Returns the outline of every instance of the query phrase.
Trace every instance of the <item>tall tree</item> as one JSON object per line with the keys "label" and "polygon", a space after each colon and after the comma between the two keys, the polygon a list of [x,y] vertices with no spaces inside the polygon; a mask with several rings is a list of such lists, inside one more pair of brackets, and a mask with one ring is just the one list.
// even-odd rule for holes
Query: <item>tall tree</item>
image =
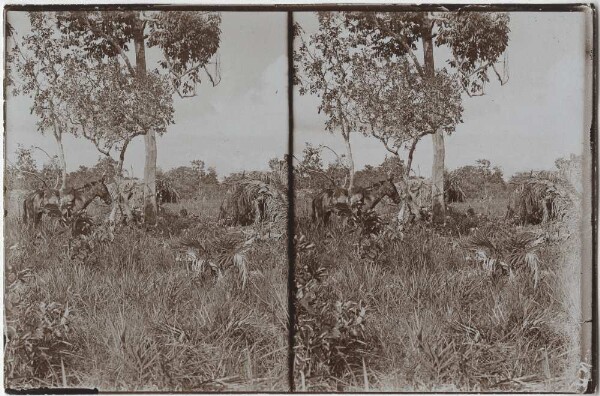
{"label": "tall tree", "polygon": [[355,103],[348,87],[353,81],[351,49],[354,45],[345,34],[344,22],[340,13],[318,12],[319,30],[305,39],[303,30],[299,25],[295,26],[294,36],[299,38],[299,46],[294,52],[294,84],[299,86],[300,95],[310,94],[318,96],[321,100],[318,110],[326,115],[325,129],[331,133],[339,131],[344,141],[349,170],[348,188],[352,189],[354,182],[354,174],[355,170],[351,142],[351,134],[357,131],[357,121],[355,115]]}
{"label": "tall tree", "polygon": [[116,60],[109,58],[106,63],[98,63],[90,67],[79,68],[63,88],[70,98],[70,120],[72,124],[79,127],[75,132],[90,140],[102,154],[113,159],[116,164],[116,176],[120,178],[123,172],[123,165],[128,146],[135,137],[146,135],[149,129],[160,135],[165,133],[169,124],[173,122],[173,104],[170,84],[164,76],[148,74],[143,78],[132,78]]}
{"label": "tall tree", "polygon": [[[350,93],[355,96],[356,116],[359,120],[358,129],[365,134],[375,137],[384,145],[385,149],[406,165],[403,174],[396,175],[406,179],[411,172],[414,152],[420,140],[425,136],[435,134],[439,129],[450,135],[461,120],[462,109],[459,85],[444,71],[439,71],[432,79],[422,79],[406,57],[391,59],[378,59],[374,53],[363,48],[361,52],[362,56],[354,56],[354,79]],[[370,47],[364,37],[356,40]],[[403,151],[407,151],[407,159],[402,158]]]}
{"label": "tall tree", "polygon": [[61,191],[65,190],[67,177],[65,153],[62,141],[64,134],[73,133],[76,128],[70,121],[69,96],[63,88],[74,73],[80,66],[83,56],[81,51],[77,48],[67,49],[68,45],[67,38],[59,34],[53,26],[53,18],[49,13],[35,12],[29,12],[31,31],[21,37],[13,28],[10,36],[12,41],[8,59],[9,71],[14,75],[9,79],[13,86],[13,93],[27,95],[34,100],[30,111],[38,117],[37,128],[42,133],[51,132],[56,141],[61,171]]}
{"label": "tall tree", "polygon": [[[497,65],[508,45],[509,35],[509,16],[503,13],[477,12],[462,11],[458,12],[410,12],[382,13],[364,12],[347,14],[348,19],[353,21],[352,27],[369,35],[375,49],[382,57],[390,59],[399,56],[407,56],[421,79],[428,80],[435,79],[437,75],[433,48],[447,48],[437,53],[449,52],[450,56],[446,63],[448,73],[463,89],[468,96],[484,95],[485,84],[489,82],[489,73],[493,72],[503,85],[508,80],[507,75],[498,71]],[[434,154],[432,172],[433,217],[435,221],[442,221],[445,217],[445,208],[443,195],[444,187],[443,173],[445,156],[444,137],[444,129],[438,129],[432,136]],[[418,50],[422,51],[422,61],[418,56]]]}
{"label": "tall tree", "polygon": [[[181,98],[195,96],[204,76],[214,85],[219,83],[218,64],[211,72],[211,61],[217,52],[220,41],[220,15],[212,12],[182,11],[172,11],[113,10],[109,11],[77,11],[60,13],[58,27],[61,31],[75,41],[72,45],[85,49],[89,59],[102,63],[107,58],[116,60],[129,76],[137,80],[141,87],[153,80],[149,76],[163,73],[168,79],[171,87]],[[156,129],[152,126],[144,132],[146,155],[144,173],[144,219],[147,224],[155,224],[157,211],[156,194]],[[146,50],[155,47],[160,49],[162,55],[159,63],[160,69],[148,70]],[[129,59],[133,48],[135,63]]]}

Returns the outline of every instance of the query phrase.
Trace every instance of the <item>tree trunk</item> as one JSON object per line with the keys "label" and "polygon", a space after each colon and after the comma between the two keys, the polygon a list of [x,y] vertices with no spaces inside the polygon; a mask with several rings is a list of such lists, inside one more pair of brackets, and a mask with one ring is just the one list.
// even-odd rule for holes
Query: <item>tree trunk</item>
{"label": "tree trunk", "polygon": [[344,140],[346,145],[346,149],[348,157],[349,165],[350,169],[349,170],[349,177],[348,190],[352,190],[354,186],[354,176],[355,170],[353,156],[350,141],[350,134],[349,132],[347,133],[343,133]]}
{"label": "tree trunk", "polygon": [[65,192],[66,188],[66,181],[67,177],[66,164],[64,149],[62,142],[61,134],[55,129],[54,135],[56,139],[58,147],[59,154],[59,158],[61,169],[61,183],[60,190],[61,196]]}
{"label": "tree trunk", "polygon": [[[144,136],[145,146],[144,188],[144,222],[148,225],[155,225],[157,220],[156,183],[156,163],[157,155],[155,130],[149,129]],[[139,19],[134,34],[134,39],[136,58],[136,68],[137,78],[144,79],[146,75],[145,45],[144,38],[143,24]]]}
{"label": "tree trunk", "polygon": [[432,137],[434,152],[432,172],[432,193],[433,207],[432,214],[434,222],[442,223],[445,219],[444,185],[444,164],[445,154],[444,137],[442,131],[438,130]]}
{"label": "tree trunk", "polygon": [[[432,221],[439,223],[444,222],[445,218],[444,185],[444,163],[445,157],[444,138],[442,130],[438,130],[432,135],[433,149],[432,182]],[[432,37],[432,26],[430,21],[426,19],[423,28],[422,40],[424,52],[424,70],[427,78],[433,78],[435,73]]]}
{"label": "tree trunk", "polygon": [[[410,173],[414,151],[419,139],[415,139],[411,145],[409,152],[406,169],[402,174],[399,182],[400,188],[402,192],[401,196],[403,199],[401,203],[397,217],[401,224],[404,224],[412,219],[419,221],[421,220],[421,216],[420,207],[417,203],[416,198],[413,194],[410,187]],[[395,154],[401,162],[402,160],[399,154]],[[407,218],[406,213],[407,209],[409,211],[409,215]]]}
{"label": "tree trunk", "polygon": [[124,188],[126,184],[123,179],[123,166],[127,147],[131,140],[126,140],[124,143],[119,155],[119,159],[117,165],[117,170],[115,176],[116,198],[114,201],[114,205],[110,217],[112,224],[115,224],[116,215],[117,211],[120,211],[121,215],[124,216],[127,223],[133,223],[133,213],[129,204],[129,191],[125,191]]}
{"label": "tree trunk", "polygon": [[150,129],[144,137],[146,150],[144,174],[144,220],[146,224],[152,225],[156,224],[157,218],[156,183],[156,163],[157,153],[155,132]]}
{"label": "tree trunk", "polygon": [[[419,138],[415,138],[413,141],[409,150],[408,158],[406,163],[406,167],[405,174],[407,180],[409,179],[411,170],[412,170],[412,165],[414,153],[417,144],[419,140]],[[400,161],[402,161],[399,155],[397,154],[396,154]]]}

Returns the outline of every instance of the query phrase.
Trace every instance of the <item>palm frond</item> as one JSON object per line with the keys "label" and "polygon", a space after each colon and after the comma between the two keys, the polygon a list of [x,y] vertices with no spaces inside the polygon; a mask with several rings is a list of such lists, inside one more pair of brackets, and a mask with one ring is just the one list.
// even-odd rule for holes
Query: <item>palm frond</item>
{"label": "palm frond", "polygon": [[504,272],[511,274],[515,271],[521,270],[523,267],[527,267],[533,276],[535,288],[539,283],[541,260],[539,254],[539,250],[546,241],[546,236],[535,232],[523,232],[516,234],[494,233],[481,231],[478,231],[473,234],[462,244],[464,248],[471,252],[475,253],[475,258],[487,271],[492,272],[498,266],[502,268]]}
{"label": "palm frond", "polygon": [[175,245],[176,250],[180,252],[179,257],[183,258],[179,261],[193,261],[192,265],[197,272],[201,272],[207,264],[215,273],[220,274],[232,267],[236,268],[240,276],[242,283],[242,287],[245,287],[248,277],[248,263],[246,255],[253,243],[253,239],[246,239],[244,233],[237,231],[230,231],[220,228],[209,230],[203,228],[193,235],[183,235]]}

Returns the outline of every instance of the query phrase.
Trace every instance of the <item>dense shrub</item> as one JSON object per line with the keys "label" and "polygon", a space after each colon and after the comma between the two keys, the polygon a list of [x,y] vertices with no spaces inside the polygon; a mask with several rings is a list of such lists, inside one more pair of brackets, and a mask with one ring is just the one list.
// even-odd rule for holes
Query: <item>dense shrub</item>
{"label": "dense shrub", "polygon": [[467,165],[456,169],[451,172],[445,172],[445,189],[444,193],[447,202],[462,202],[467,199],[486,199],[491,196],[502,195],[506,188],[502,170],[498,167],[491,168],[491,163],[487,160],[478,160],[476,165]]}

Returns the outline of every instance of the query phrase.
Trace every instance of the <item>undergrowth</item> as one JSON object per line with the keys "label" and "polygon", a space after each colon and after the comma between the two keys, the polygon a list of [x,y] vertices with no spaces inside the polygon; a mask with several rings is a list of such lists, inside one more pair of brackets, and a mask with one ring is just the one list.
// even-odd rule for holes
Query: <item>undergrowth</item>
{"label": "undergrowth", "polygon": [[[573,338],[573,317],[565,301],[563,279],[565,263],[561,249],[561,241],[546,237],[547,231],[538,227],[517,227],[497,218],[467,213],[449,209],[447,224],[417,223],[398,231],[393,222],[368,212],[360,218],[334,222],[329,228],[317,227],[306,217],[297,218],[296,239],[296,358],[294,375],[296,388],[301,391],[458,391],[464,392],[545,391],[575,391],[572,358],[578,353]],[[496,249],[487,250],[486,263],[477,258],[475,246],[481,233],[488,236]],[[490,271],[489,263],[506,264],[506,270]]]}
{"label": "undergrowth", "polygon": [[190,235],[202,235],[213,229],[208,210],[198,210],[202,202],[188,203],[190,214],[184,218],[176,217],[181,205],[174,206],[163,215],[156,229],[147,231],[134,226],[119,226],[112,231],[95,218],[91,231],[72,233],[52,220],[44,220],[39,230],[30,229],[15,218],[7,218],[5,225],[5,266],[6,303],[5,386],[14,389],[26,389],[42,387],[85,387],[108,391],[287,391],[287,270],[284,240],[256,241],[245,255],[246,278],[243,286],[238,272],[226,267],[218,277],[210,273],[196,271],[177,260],[177,248],[185,231]]}

